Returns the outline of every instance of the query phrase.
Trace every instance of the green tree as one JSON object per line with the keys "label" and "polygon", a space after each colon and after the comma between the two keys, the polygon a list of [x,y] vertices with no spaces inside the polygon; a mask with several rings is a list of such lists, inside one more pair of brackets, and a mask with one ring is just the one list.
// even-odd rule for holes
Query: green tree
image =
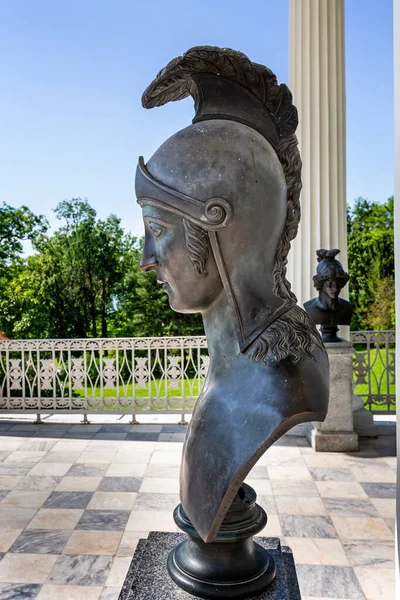
{"label": "green tree", "polygon": [[348,227],[348,241],[349,271],[350,277],[349,288],[350,300],[355,304],[355,312],[352,323],[352,329],[387,329],[395,326],[394,317],[394,200],[392,196],[386,202],[381,204],[361,198],[357,199],[352,209],[348,211],[347,223]]}

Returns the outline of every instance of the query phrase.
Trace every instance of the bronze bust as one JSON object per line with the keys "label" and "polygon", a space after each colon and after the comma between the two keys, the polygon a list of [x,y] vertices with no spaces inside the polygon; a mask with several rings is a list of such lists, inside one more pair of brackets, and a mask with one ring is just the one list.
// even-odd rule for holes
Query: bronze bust
{"label": "bronze bust", "polygon": [[335,257],[339,254],[340,250],[336,249],[329,250],[321,249],[316,251],[318,263],[317,267],[317,271],[313,278],[313,282],[314,286],[319,293],[317,298],[309,301],[305,302],[303,306],[315,324],[321,324],[322,341],[326,342],[338,342],[342,340],[337,335],[338,325],[350,325],[354,306],[353,304],[339,297],[340,291],[347,283],[349,279],[349,275],[344,270],[342,265]]}
{"label": "bronze bust", "polygon": [[168,295],[171,308],[179,312],[201,312],[209,348],[210,368],[187,431],[180,474],[180,494],[183,513],[204,543],[213,543],[230,507],[250,470],[265,451],[288,430],[298,423],[324,420],[327,412],[329,390],[328,361],[320,336],[308,315],[297,304],[286,277],[286,264],[291,241],[296,236],[300,217],[301,162],[296,139],[297,113],[287,86],[278,84],[275,75],[266,67],[253,63],[241,52],[205,46],[193,48],[167,65],[143,93],[142,104],[148,109],[192,95],[196,112],[193,123],[166,140],[146,164],[140,157],[136,177],[136,194],[143,211],[145,240],[141,266],[144,271],[156,270],[158,280]]}

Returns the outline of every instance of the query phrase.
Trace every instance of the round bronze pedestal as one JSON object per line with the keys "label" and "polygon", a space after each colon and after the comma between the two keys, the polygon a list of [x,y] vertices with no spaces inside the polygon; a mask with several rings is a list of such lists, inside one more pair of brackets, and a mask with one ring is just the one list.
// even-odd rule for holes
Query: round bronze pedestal
{"label": "round bronze pedestal", "polygon": [[169,555],[167,565],[169,574],[175,583],[190,594],[210,599],[233,598],[244,598],[261,593],[275,578],[276,570],[274,562],[269,553],[252,539],[254,535],[263,529],[267,522],[267,516],[264,510],[257,504],[255,491],[245,483],[240,489],[231,506],[214,541],[210,543],[204,543],[193,527],[180,504],[175,510],[174,518],[177,525],[189,535],[188,539],[177,546]]}

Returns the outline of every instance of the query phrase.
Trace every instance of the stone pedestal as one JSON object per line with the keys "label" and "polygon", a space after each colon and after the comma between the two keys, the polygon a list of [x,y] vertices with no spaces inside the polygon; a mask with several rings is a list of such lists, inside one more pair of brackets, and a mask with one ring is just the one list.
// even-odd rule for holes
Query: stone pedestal
{"label": "stone pedestal", "polygon": [[354,430],[359,436],[364,437],[377,437],[378,431],[373,418],[373,413],[365,408],[362,399],[353,392],[352,405],[353,412]]}
{"label": "stone pedestal", "polygon": [[352,346],[347,340],[335,343],[324,344],[328,353],[330,366],[330,396],[328,413],[324,422],[316,424],[311,436],[312,445],[317,452],[353,452],[358,450],[358,435],[354,432],[353,409],[352,355],[353,351]]}
{"label": "stone pedestal", "polygon": [[[187,540],[187,535],[178,533],[151,532],[147,540],[143,539],[139,541],[118,600],[193,600],[200,597],[190,594],[176,585],[169,576],[167,570],[167,560],[170,553],[177,545]],[[249,596],[247,600],[301,600],[293,557],[290,548],[281,546],[278,538],[255,538],[255,541],[271,554],[276,566],[276,576],[265,592],[255,596]]]}

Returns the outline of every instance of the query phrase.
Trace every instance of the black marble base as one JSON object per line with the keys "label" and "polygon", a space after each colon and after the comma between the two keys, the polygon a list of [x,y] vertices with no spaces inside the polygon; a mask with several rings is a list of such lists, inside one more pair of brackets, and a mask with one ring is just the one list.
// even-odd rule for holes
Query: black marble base
{"label": "black marble base", "polygon": [[[196,597],[189,594],[174,584],[167,572],[167,560],[169,552],[179,543],[186,539],[187,535],[178,533],[151,532],[147,539],[140,540],[134,555],[118,600],[192,600]],[[301,600],[293,557],[290,548],[281,546],[278,538],[256,538],[256,541],[270,552],[275,562],[277,570],[277,576],[266,591],[260,595],[251,597],[247,600]]]}

